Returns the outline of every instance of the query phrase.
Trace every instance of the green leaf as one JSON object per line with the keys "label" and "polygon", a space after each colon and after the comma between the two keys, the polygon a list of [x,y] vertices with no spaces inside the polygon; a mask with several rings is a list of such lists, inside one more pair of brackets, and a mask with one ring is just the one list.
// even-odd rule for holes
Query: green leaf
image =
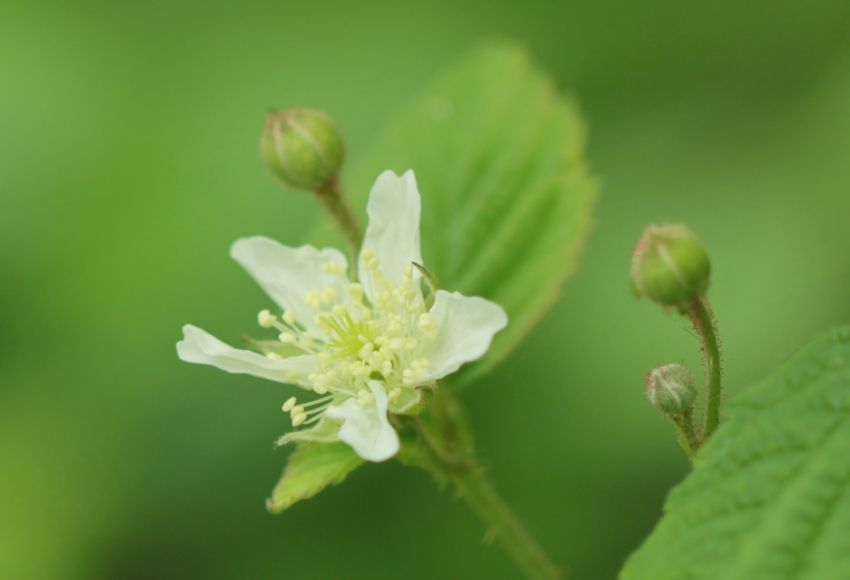
{"label": "green leaf", "polygon": [[339,484],[353,470],[364,462],[348,445],[339,442],[327,444],[301,444],[290,456],[282,477],[267,502],[267,508],[274,513],[278,513],[286,509],[298,501],[312,497],[330,484]]}
{"label": "green leaf", "polygon": [[845,327],[822,336],[796,354],[764,382],[728,403],[727,420],[697,456],[694,472],[671,493],[665,505],[665,516],[643,546],[630,557],[621,574],[621,580],[834,580],[850,578],[850,386],[850,327]]}
{"label": "green leaf", "polygon": [[414,169],[422,198],[422,246],[425,265],[441,282],[444,289],[483,296],[504,306],[510,318],[509,326],[497,336],[485,358],[462,369],[451,381],[456,384],[469,383],[502,360],[560,296],[562,285],[575,269],[577,257],[590,227],[596,183],[588,174],[583,159],[584,129],[574,105],[559,94],[550,78],[535,69],[524,50],[511,46],[493,46],[476,49],[437,78],[391,122],[372,150],[349,172],[345,182],[353,206],[363,213],[370,188],[382,170],[391,169],[398,173]]}

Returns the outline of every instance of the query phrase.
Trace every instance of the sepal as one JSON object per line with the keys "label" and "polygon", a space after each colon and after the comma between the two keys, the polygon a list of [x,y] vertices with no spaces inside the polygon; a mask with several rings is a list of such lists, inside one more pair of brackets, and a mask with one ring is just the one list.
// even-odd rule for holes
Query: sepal
{"label": "sepal", "polygon": [[348,445],[339,442],[326,445],[316,444],[301,444],[290,456],[282,477],[272,493],[272,497],[266,500],[267,509],[273,513],[279,513],[300,500],[312,497],[329,485],[341,483],[348,474],[364,462]]}
{"label": "sepal", "polygon": [[312,443],[323,444],[339,442],[338,434],[340,427],[336,422],[324,416],[315,424],[315,426],[305,429],[295,431],[285,434],[276,441],[275,446],[282,446],[291,443]]}

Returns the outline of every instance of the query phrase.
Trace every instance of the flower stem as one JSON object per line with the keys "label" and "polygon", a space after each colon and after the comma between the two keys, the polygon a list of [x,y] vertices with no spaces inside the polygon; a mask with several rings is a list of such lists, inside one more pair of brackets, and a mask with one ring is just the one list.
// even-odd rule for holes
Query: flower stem
{"label": "flower stem", "polygon": [[484,469],[475,458],[471,434],[467,423],[465,410],[448,387],[438,388],[427,421],[419,419],[411,422],[428,452],[428,459],[418,464],[431,472],[441,481],[450,480],[456,487],[459,494],[488,527],[487,538],[497,538],[502,546],[511,556],[516,564],[530,580],[557,580],[562,577],[560,570],[552,563],[501,498],[487,478]]}
{"label": "flower stem", "polygon": [[708,299],[703,295],[698,295],[689,300],[687,314],[700,338],[703,347],[708,385],[708,392],[704,426],[701,444],[706,442],[718,427],[720,416],[720,407],[722,395],[721,378],[721,359],[716,329]]}
{"label": "flower stem", "polygon": [[551,580],[561,578],[560,571],[554,566],[497,493],[486,477],[484,471],[480,466],[461,474],[453,475],[452,479],[463,498],[483,521],[489,526],[487,537],[496,537],[527,577],[532,580]]}
{"label": "flower stem", "polygon": [[688,457],[689,460],[692,460],[695,453],[699,446],[695,433],[693,423],[693,413],[692,409],[688,409],[684,414],[672,417],[674,423],[677,429],[680,444]]}
{"label": "flower stem", "polygon": [[352,262],[352,269],[356,272],[356,264],[363,238],[363,231],[357,218],[347,201],[339,184],[338,177],[335,177],[313,192],[322,207],[331,217],[339,230],[345,238],[348,245]]}

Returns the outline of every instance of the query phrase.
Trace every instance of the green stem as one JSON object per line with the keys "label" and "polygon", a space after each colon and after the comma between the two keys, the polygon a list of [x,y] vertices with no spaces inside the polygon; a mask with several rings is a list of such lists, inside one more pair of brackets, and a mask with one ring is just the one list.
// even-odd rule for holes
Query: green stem
{"label": "green stem", "polygon": [[672,417],[674,423],[677,429],[680,444],[688,457],[689,460],[692,460],[695,453],[699,446],[695,433],[693,423],[693,413],[692,409],[688,409],[684,414]]}
{"label": "green stem", "polygon": [[363,231],[357,218],[347,201],[339,184],[338,177],[334,177],[318,189],[313,192],[316,198],[332,219],[348,243],[352,264],[352,271],[356,273],[356,265],[363,238]]}
{"label": "green stem", "polygon": [[472,440],[466,420],[465,410],[448,388],[439,388],[431,408],[432,414],[428,423],[418,418],[411,423],[430,452],[429,461],[421,466],[434,472],[439,479],[449,480],[456,485],[460,495],[488,527],[487,538],[495,537],[514,560],[517,565],[530,580],[557,580],[562,577],[561,572],[549,559],[488,481],[484,469],[474,457]]}
{"label": "green stem", "polygon": [[717,428],[719,424],[722,393],[721,380],[721,359],[716,329],[708,300],[704,295],[697,295],[689,301],[687,313],[702,343],[708,383],[708,392],[702,443],[708,440]]}
{"label": "green stem", "polygon": [[452,479],[463,498],[483,521],[489,526],[488,537],[494,536],[499,540],[502,546],[512,557],[517,565],[530,580],[552,580],[561,578],[560,572],[524,528],[487,479],[482,468],[477,466],[461,474],[452,475]]}

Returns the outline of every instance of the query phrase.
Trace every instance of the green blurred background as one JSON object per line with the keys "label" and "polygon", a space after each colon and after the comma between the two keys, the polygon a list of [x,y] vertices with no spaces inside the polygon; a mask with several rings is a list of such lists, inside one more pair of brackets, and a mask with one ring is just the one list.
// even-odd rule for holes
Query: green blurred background
{"label": "green blurred background", "polygon": [[263,503],[285,464],[286,451],[272,452],[272,441],[290,426],[278,408],[286,395],[278,384],[181,363],[174,354],[182,323],[192,322],[233,343],[267,304],[257,286],[226,254],[238,236],[263,234],[298,245],[321,216],[308,197],[282,193],[257,159],[258,136],[267,107],[308,106],[328,110],[344,127],[353,159],[365,150],[389,115],[446,63],[480,40],[507,38],[528,44],[538,60],[580,103],[590,125],[589,158],[603,185],[594,233],[564,299],[496,375],[464,393],[493,481],[555,560],[571,569],[575,578],[612,579],[624,559],[652,529],[666,491],[688,472],[672,430],[642,399],[641,382],[654,363],[680,361],[699,368],[696,343],[683,322],[628,294],[629,247],[648,221],[684,220],[701,235],[715,266],[711,294],[725,351],[727,393],[734,394],[754,383],[815,334],[850,319],[850,6],[846,1],[507,1],[431,2],[40,1],[4,0],[0,13],[0,577],[11,579],[518,578],[502,551],[483,542],[484,528],[448,491],[437,491],[426,475],[392,462],[358,470],[347,482],[279,516],[268,515]]}

